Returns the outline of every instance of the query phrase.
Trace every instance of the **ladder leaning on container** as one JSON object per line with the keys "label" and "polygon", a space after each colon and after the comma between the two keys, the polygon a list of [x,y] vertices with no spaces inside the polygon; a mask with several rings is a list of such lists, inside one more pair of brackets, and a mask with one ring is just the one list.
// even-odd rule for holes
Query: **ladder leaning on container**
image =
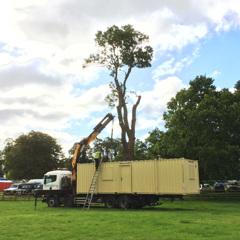
{"label": "ladder leaning on container", "polygon": [[94,194],[97,181],[98,176],[103,157],[101,159],[98,167],[95,171],[91,182],[90,187],[89,189],[86,197],[85,200],[83,207],[83,210],[89,210],[92,200]]}

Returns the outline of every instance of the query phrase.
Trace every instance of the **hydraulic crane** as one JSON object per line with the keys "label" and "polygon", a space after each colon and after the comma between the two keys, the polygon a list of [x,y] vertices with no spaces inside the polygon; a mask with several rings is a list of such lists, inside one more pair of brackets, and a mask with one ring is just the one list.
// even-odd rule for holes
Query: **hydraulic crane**
{"label": "hydraulic crane", "polygon": [[76,181],[77,165],[80,161],[80,158],[83,151],[85,147],[89,146],[89,145],[98,135],[108,124],[108,123],[114,119],[114,116],[110,113],[108,113],[96,126],[93,130],[93,132],[87,137],[83,139],[78,143],[75,151],[73,156],[72,163],[72,169],[73,185],[75,185]]}

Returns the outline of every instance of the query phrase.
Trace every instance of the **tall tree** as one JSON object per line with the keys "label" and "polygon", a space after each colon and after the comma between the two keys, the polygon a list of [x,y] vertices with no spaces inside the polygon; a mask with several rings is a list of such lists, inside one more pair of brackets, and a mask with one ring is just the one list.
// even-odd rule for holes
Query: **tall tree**
{"label": "tall tree", "polygon": [[191,87],[179,91],[176,95],[168,104],[168,111],[164,113],[164,118],[166,125],[167,131],[160,133],[160,140],[154,147],[159,154],[164,157],[182,157],[199,160],[200,176],[203,179],[227,179],[236,178],[239,174],[240,167],[239,163],[240,155],[240,104],[238,91],[232,93],[226,88],[218,92],[213,84],[213,79],[205,76],[200,76],[189,82]]}
{"label": "tall tree", "polygon": [[[110,76],[113,77],[113,82],[110,83],[111,93],[106,99],[111,107],[117,106],[118,117],[121,130],[121,139],[123,147],[123,153],[125,160],[133,160],[134,158],[135,132],[136,118],[136,111],[142,97],[136,95],[136,100],[132,105],[131,123],[129,124],[128,116],[127,101],[128,96],[127,89],[127,82],[133,68],[143,68],[150,67],[153,54],[153,50],[152,47],[143,45],[148,41],[149,37],[141,32],[137,31],[130,25],[125,25],[120,28],[114,25],[104,32],[98,31],[96,35],[95,41],[100,50],[100,54],[93,54],[85,61],[85,65],[92,63],[96,63],[103,67],[106,67],[110,72]],[[123,71],[123,75],[119,74]],[[122,75],[122,81],[120,78]]]}
{"label": "tall tree", "polygon": [[7,144],[4,150],[4,160],[5,168],[7,172],[9,178],[14,179],[20,179],[27,178],[25,179],[36,178],[42,178],[44,174],[48,171],[56,169],[61,163],[61,160],[63,157],[62,151],[60,145],[58,145],[55,139],[48,135],[40,132],[31,131],[27,135],[23,134],[10,144]]}

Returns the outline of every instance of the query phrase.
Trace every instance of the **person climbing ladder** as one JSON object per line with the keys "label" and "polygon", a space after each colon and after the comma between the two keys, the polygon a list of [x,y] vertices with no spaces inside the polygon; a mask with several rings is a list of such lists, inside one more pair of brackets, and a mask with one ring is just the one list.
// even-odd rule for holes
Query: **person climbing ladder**
{"label": "person climbing ladder", "polygon": [[101,157],[101,150],[99,147],[98,149],[95,153],[94,159],[95,161],[95,165],[96,171],[98,169],[102,155]]}

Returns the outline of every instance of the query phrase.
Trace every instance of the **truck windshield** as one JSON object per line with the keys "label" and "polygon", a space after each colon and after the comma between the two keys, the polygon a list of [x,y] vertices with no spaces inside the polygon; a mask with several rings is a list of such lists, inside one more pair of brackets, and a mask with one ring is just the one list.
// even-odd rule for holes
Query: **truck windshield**
{"label": "truck windshield", "polygon": [[57,177],[57,175],[52,175],[48,176],[45,176],[44,183],[46,184],[51,183],[56,181]]}

